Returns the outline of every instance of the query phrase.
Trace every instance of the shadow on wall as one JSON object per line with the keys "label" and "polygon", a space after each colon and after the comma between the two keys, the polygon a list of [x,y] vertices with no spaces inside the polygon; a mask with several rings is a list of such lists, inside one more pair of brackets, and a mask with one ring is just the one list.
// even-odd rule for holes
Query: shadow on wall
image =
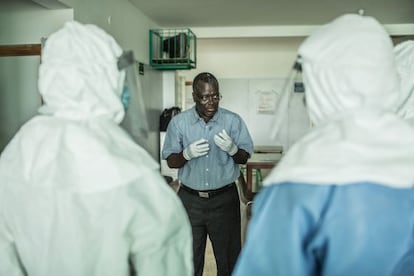
{"label": "shadow on wall", "polygon": [[37,88],[38,68],[40,61],[40,56],[13,56],[9,57],[0,57],[0,122],[0,150],[1,152],[22,125],[36,114],[41,104],[41,98]]}

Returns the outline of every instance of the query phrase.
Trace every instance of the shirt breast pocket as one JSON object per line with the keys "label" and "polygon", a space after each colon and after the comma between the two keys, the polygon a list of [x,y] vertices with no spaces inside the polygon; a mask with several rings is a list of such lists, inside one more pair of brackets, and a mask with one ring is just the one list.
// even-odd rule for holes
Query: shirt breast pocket
{"label": "shirt breast pocket", "polygon": [[230,161],[231,163],[231,157],[225,152],[221,150],[220,149],[217,155],[218,155],[218,165],[220,166],[224,166],[228,164]]}

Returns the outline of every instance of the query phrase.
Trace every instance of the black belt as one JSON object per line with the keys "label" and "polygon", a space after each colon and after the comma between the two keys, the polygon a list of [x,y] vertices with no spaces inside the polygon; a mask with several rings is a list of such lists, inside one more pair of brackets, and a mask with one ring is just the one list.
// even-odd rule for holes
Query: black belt
{"label": "black belt", "polygon": [[181,183],[180,189],[182,189],[190,193],[198,196],[202,198],[210,198],[214,196],[224,192],[232,188],[235,183],[234,182],[218,189],[213,190],[209,190],[201,191],[195,190],[191,188],[182,184]]}

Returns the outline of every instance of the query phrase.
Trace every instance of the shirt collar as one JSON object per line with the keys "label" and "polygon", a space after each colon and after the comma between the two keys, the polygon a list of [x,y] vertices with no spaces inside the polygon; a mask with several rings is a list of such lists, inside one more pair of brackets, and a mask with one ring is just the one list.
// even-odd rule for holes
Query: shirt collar
{"label": "shirt collar", "polygon": [[[193,119],[193,124],[195,124],[200,120],[204,122],[204,121],[199,115],[196,110],[195,104],[191,109],[192,109]],[[214,122],[218,121],[218,120],[221,115],[222,111],[220,107],[218,107],[218,109],[216,113],[214,114],[213,118],[211,118],[209,122]]]}

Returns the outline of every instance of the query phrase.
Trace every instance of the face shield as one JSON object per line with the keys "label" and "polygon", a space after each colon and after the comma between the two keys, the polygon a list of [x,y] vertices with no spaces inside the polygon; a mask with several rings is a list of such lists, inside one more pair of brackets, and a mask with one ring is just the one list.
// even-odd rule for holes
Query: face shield
{"label": "face shield", "polygon": [[139,80],[136,68],[136,63],[132,51],[124,51],[122,55],[118,59],[118,69],[125,72],[125,80],[120,97],[125,110],[125,117],[121,124],[131,135],[136,142],[140,143],[142,138],[147,138],[149,129],[148,124],[145,106],[144,103],[141,84]]}
{"label": "face shield", "polygon": [[310,122],[306,106],[305,89],[302,79],[302,69],[300,56],[298,57],[289,73],[287,78],[277,99],[275,115],[272,126],[271,134],[272,138],[282,145],[285,151],[308,131],[310,127]]}
{"label": "face shield", "polygon": [[397,112],[404,119],[408,120],[414,124],[414,62],[414,40],[410,40],[397,44],[394,49],[397,70],[400,78],[400,103]]}

